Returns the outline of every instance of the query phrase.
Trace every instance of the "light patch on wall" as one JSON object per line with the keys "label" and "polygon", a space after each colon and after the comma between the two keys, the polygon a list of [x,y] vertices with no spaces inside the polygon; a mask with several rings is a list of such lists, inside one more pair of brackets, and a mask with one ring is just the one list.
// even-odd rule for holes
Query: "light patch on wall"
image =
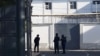
{"label": "light patch on wall", "polygon": [[83,30],[82,35],[83,33],[82,39],[83,37],[83,43],[96,43],[100,44],[100,33],[99,35],[100,31],[100,25],[98,24],[85,24],[87,25],[83,25],[83,29],[81,30]]}
{"label": "light patch on wall", "polygon": [[94,28],[96,26],[90,26],[86,25],[88,26],[83,27],[83,34]]}

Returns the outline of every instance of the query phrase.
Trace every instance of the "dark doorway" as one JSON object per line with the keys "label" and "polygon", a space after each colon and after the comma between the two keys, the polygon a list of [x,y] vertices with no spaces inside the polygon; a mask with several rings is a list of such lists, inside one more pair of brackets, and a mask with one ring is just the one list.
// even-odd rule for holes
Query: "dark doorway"
{"label": "dark doorway", "polygon": [[80,44],[79,30],[79,24],[55,24],[55,33],[58,33],[61,38],[62,33],[63,34],[68,38],[66,38],[67,40],[66,49],[70,49],[74,50],[75,49],[79,49],[80,47],[79,48]]}

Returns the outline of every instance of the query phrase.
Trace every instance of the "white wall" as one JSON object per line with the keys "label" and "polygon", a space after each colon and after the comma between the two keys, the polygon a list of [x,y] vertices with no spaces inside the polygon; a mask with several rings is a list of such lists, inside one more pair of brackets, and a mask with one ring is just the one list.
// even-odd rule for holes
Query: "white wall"
{"label": "white wall", "polygon": [[32,7],[33,5],[32,11],[32,15],[37,14],[35,15],[39,15],[43,14],[43,3],[41,2],[37,3],[39,2],[32,2]]}
{"label": "white wall", "polygon": [[63,14],[67,14],[67,2],[59,3],[60,2],[56,3],[58,2],[53,2],[52,5],[53,5],[52,8],[52,14],[58,14],[62,15]]}
{"label": "white wall", "polygon": [[99,45],[100,47],[100,24],[81,24],[80,27],[80,41],[81,39],[80,48],[83,49],[100,49]]}
{"label": "white wall", "polygon": [[92,7],[91,9],[92,4],[91,6],[92,1],[90,0],[78,0],[77,5],[77,13],[91,13]]}
{"label": "white wall", "polygon": [[[78,13],[89,13],[97,11],[94,9],[96,9],[95,6],[95,4],[94,6],[92,0],[70,0],[71,1],[77,1],[77,9],[70,9],[70,7],[69,0],[38,0],[33,0],[32,4],[33,8],[32,11],[32,15],[64,15]],[[76,18],[78,17],[74,18],[76,17],[70,18],[68,18],[64,16],[51,16],[53,17],[49,16],[32,16],[32,23],[37,24],[52,23],[78,23],[85,22],[83,23],[90,22],[96,22],[95,16],[94,18]],[[52,2],[52,10],[46,10],[45,7],[45,2]],[[98,4],[98,10],[100,10],[99,7],[100,7]]]}
{"label": "white wall", "polygon": [[32,35],[31,33],[32,39],[31,37],[32,50],[34,50],[34,39],[37,35],[38,33],[40,37],[40,46],[39,44],[40,48],[49,48],[49,34],[50,34],[49,30],[49,26],[47,25],[36,25],[34,26],[33,24],[32,29],[32,33],[31,31]]}
{"label": "white wall", "polygon": [[99,36],[100,30],[100,25],[84,25],[83,28],[83,43],[100,43],[100,34]]}
{"label": "white wall", "polygon": [[[70,0],[70,1],[68,0],[33,0],[32,4],[33,8],[32,11],[32,15],[35,15],[33,14],[38,15],[44,15],[42,14],[46,15],[50,14],[49,15],[54,14],[58,15],[57,14],[63,15],[61,14],[68,14],[81,13],[89,13],[97,11],[96,10],[96,5],[93,5],[93,4],[92,0]],[[69,2],[72,1],[77,1],[77,9],[70,9],[70,3]],[[52,2],[52,10],[46,10],[45,7],[45,2]],[[100,13],[100,5],[97,5],[97,9]]]}
{"label": "white wall", "polygon": [[95,16],[94,18],[69,18],[62,16],[64,17],[58,16],[51,16],[53,17],[47,16],[43,16],[45,17],[39,16],[34,16],[36,17],[31,17],[31,20],[33,24],[43,24],[48,23],[46,24],[50,23],[48,24],[55,23],[85,23],[92,22],[90,23],[96,22]]}

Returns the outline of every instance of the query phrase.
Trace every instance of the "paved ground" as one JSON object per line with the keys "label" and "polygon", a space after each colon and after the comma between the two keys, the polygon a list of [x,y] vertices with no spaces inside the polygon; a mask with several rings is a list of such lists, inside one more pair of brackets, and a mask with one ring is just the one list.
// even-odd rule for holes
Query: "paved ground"
{"label": "paved ground", "polygon": [[61,50],[59,54],[54,54],[54,51],[52,50],[46,51],[48,50],[44,51],[40,51],[39,53],[36,53],[32,52],[32,56],[100,56],[100,50],[66,50],[66,54],[62,54],[62,52]]}

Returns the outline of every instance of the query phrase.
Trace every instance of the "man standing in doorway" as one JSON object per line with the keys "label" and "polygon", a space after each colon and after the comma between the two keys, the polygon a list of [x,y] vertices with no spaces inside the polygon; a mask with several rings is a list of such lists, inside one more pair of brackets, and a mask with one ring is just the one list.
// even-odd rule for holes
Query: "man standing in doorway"
{"label": "man standing in doorway", "polygon": [[34,48],[34,52],[36,52],[36,48],[37,48],[37,52],[39,52],[39,44],[40,38],[38,33],[34,40],[34,45],[35,43]]}
{"label": "man standing in doorway", "polygon": [[56,52],[59,53],[59,40],[60,40],[57,32],[54,38],[54,44],[55,54]]}

